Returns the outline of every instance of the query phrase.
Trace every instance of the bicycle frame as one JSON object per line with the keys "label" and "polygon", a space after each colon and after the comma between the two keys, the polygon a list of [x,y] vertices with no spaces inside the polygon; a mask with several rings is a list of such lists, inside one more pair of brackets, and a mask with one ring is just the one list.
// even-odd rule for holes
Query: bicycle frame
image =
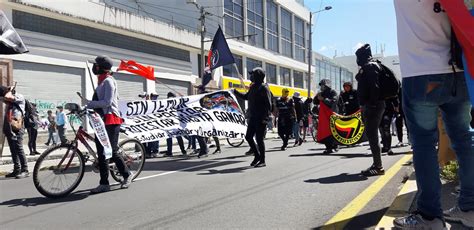
{"label": "bicycle frame", "polygon": [[[85,146],[88,154],[84,155],[88,157],[90,153],[94,159],[94,161],[98,161],[97,153],[94,151],[87,141],[87,140],[94,141],[94,137],[93,137],[83,130],[85,129],[81,125],[77,131],[75,130],[71,120],[70,121],[70,126],[72,127],[74,134],[75,132],[75,137],[72,143],[72,148],[68,149],[66,153],[63,157],[58,164],[58,168],[62,165],[69,155],[69,153],[72,149],[72,151],[77,151],[81,153],[82,153],[78,148],[78,142],[80,142]],[[71,154],[70,158],[64,169],[64,171],[68,169],[73,159],[74,154]],[[86,161],[89,159],[87,158],[84,160]]]}

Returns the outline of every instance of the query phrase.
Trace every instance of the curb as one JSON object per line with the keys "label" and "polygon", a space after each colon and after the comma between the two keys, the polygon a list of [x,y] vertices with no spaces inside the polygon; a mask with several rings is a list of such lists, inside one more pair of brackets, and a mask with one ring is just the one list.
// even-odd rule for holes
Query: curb
{"label": "curb", "polygon": [[411,207],[416,196],[417,187],[416,183],[415,174],[414,171],[410,176],[389,208],[375,228],[375,229],[379,230],[394,229],[393,222],[395,218],[403,216],[409,213],[410,207]]}

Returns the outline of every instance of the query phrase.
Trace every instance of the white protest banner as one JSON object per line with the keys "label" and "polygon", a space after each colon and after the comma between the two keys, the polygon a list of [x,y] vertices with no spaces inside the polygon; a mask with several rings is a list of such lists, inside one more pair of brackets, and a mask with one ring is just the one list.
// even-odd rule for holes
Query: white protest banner
{"label": "white protest banner", "polygon": [[104,122],[103,121],[100,116],[96,113],[91,113],[88,115],[90,123],[93,128],[96,135],[104,149],[104,154],[106,159],[110,159],[112,156],[112,147],[106,131]]}
{"label": "white protest banner", "polygon": [[207,137],[216,136],[230,138],[244,138],[247,129],[245,117],[234,95],[228,91],[219,91],[210,93],[162,100],[119,101],[120,112],[125,119],[123,126],[125,133],[128,137],[137,139],[143,143],[180,136],[186,136],[195,135]]}

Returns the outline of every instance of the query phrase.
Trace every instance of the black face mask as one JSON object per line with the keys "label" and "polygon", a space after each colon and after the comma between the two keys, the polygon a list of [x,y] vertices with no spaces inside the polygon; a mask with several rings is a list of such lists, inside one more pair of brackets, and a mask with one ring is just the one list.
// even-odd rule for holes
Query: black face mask
{"label": "black face mask", "polygon": [[93,64],[92,71],[94,75],[100,75],[106,73],[106,71],[105,71],[98,66],[97,64]]}
{"label": "black face mask", "polygon": [[253,74],[251,74],[249,78],[251,82],[255,82],[255,79]]}

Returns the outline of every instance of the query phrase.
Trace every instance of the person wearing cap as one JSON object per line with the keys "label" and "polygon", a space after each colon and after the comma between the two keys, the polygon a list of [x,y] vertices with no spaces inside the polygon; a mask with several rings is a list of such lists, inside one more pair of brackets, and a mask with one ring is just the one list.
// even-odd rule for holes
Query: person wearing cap
{"label": "person wearing cap", "polygon": [[352,82],[345,82],[343,85],[343,90],[340,94],[337,105],[339,114],[344,115],[350,115],[360,110],[360,104],[358,99],[357,90],[353,89],[353,87]]}
{"label": "person wearing cap", "polygon": [[[167,151],[165,155],[165,156],[170,157],[174,154],[172,154],[173,143],[172,138],[167,138]],[[185,155],[187,155],[187,153],[184,146],[184,142],[182,137],[181,136],[177,136],[176,138],[182,154]],[[173,98],[177,96],[172,92],[168,92],[167,97],[168,98]]]}
{"label": "person wearing cap", "polygon": [[[234,89],[234,94],[238,97],[248,101],[248,126],[246,135],[246,139],[250,147],[254,153],[254,159],[249,166],[258,167],[262,167],[266,166],[265,159],[265,148],[264,139],[266,132],[266,128],[272,108],[272,98],[271,93],[267,85],[264,84],[265,72],[261,67],[257,67],[249,72],[250,80],[252,83],[247,93],[243,94]],[[253,140],[255,135],[256,142]]]}
{"label": "person wearing cap", "polygon": [[2,97],[4,103],[6,104],[4,122],[3,127],[3,131],[6,137],[10,150],[13,163],[13,171],[5,176],[7,178],[15,178],[19,179],[24,178],[29,176],[28,167],[26,158],[23,147],[24,124],[23,119],[25,108],[25,100],[22,94],[13,92],[11,87],[0,86],[0,97]]}
{"label": "person wearing cap", "polygon": [[[322,79],[319,83],[320,88],[320,92],[316,95],[313,101],[313,103],[318,104],[323,103],[331,109],[331,110],[336,111],[337,97],[337,92],[333,89],[331,87],[331,81],[328,79]],[[338,147],[336,141],[332,138],[327,138],[324,142],[323,144],[325,144],[326,148],[323,152],[325,154],[333,153],[338,151]]]}
{"label": "person wearing cap", "polygon": [[356,51],[357,63],[360,69],[355,78],[358,82],[358,95],[361,106],[362,113],[362,117],[365,127],[365,133],[368,139],[373,159],[373,164],[367,169],[360,172],[366,176],[372,176],[383,175],[385,172],[382,165],[381,150],[379,139],[379,129],[385,109],[385,102],[380,95],[380,89],[377,82],[378,76],[381,72],[379,66],[374,62],[369,44],[366,44]]}
{"label": "person wearing cap", "polygon": [[282,95],[276,102],[276,110],[278,118],[278,124],[277,126],[278,130],[278,134],[282,140],[283,144],[281,148],[282,151],[286,150],[288,143],[296,118],[296,113],[293,99],[289,98],[289,88],[282,88]]}
{"label": "person wearing cap", "polygon": [[[119,139],[120,127],[124,120],[120,116],[118,105],[118,93],[117,84],[112,76],[111,67],[112,69],[113,64],[112,60],[106,56],[98,56],[93,62],[92,72],[98,77],[98,85],[91,101],[87,101],[86,108],[96,110],[103,117],[106,131],[112,148],[112,155],[111,159],[115,164],[118,170],[123,177],[121,184],[121,188],[128,188],[130,185],[133,177],[119,152],[118,141]],[[96,136],[95,142],[96,144],[99,163],[100,177],[100,181],[98,186],[90,191],[93,194],[110,191],[110,187],[108,179],[109,173],[109,164],[105,157],[104,148]]]}
{"label": "person wearing cap", "polygon": [[303,102],[300,96],[300,92],[294,92],[293,97],[294,104],[294,108],[296,113],[296,119],[293,125],[293,134],[295,138],[295,141],[294,146],[300,145],[303,143],[303,139],[302,139],[300,134],[300,130],[303,125]]}
{"label": "person wearing cap", "polygon": [[57,106],[56,123],[56,125],[58,130],[58,134],[61,144],[65,144],[67,141],[65,134],[68,120],[67,116],[64,111],[62,105],[58,106]]}

